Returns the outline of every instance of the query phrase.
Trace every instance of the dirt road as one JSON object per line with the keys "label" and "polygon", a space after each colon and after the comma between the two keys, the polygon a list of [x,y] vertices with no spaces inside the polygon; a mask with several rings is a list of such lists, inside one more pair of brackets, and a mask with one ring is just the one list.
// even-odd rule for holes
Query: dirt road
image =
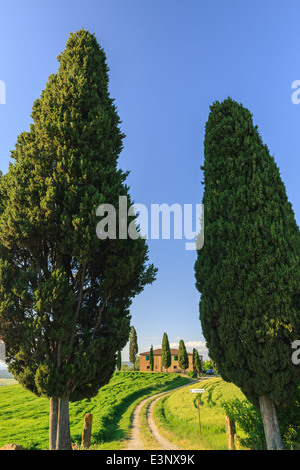
{"label": "dirt road", "polygon": [[[153,437],[156,441],[158,445],[161,450],[181,450],[179,447],[171,443],[160,434],[157,427],[153,417],[153,407],[157,400],[158,400],[164,396],[172,393],[182,387],[178,387],[178,388],[165,392],[159,393],[147,398],[140,403],[135,409],[133,414],[132,429],[131,435],[128,443],[124,450],[144,450],[145,446],[140,436],[140,427],[139,416],[141,409],[146,402],[153,400],[152,403],[150,403],[147,414],[147,423],[151,433]],[[189,385],[184,385],[183,387],[185,387]]]}

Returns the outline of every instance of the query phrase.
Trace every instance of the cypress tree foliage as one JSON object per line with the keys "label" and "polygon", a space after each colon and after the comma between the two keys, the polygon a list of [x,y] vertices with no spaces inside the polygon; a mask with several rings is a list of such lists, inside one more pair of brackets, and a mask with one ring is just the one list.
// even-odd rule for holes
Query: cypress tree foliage
{"label": "cypress tree foliage", "polygon": [[130,334],[129,339],[130,343],[129,344],[129,360],[132,362],[133,366],[133,370],[135,370],[136,354],[137,356],[138,351],[137,334],[135,329],[134,326],[131,326]]}
{"label": "cypress tree foliage", "polygon": [[198,351],[194,347],[193,352],[193,367],[195,372],[200,373],[201,371],[201,363]]}
{"label": "cypress tree foliage", "polygon": [[151,344],[150,353],[150,370],[153,371],[154,367],[154,360],[153,347]]}
{"label": "cypress tree foliage", "polygon": [[156,270],[148,261],[148,247],[143,239],[99,239],[96,235],[96,209],[100,204],[109,203],[117,209],[120,195],[127,196],[129,207],[131,203],[126,180],[127,174],[117,168],[118,158],[123,146],[123,135],[120,129],[120,120],[108,90],[108,69],[105,55],[94,35],[82,30],[69,36],[64,52],[60,55],[58,72],[50,77],[40,98],[33,103],[31,131],[19,134],[8,173],[1,178],[0,221],[0,330],[5,343],[9,370],[22,385],[39,396],[47,396],[50,400],[50,448],[67,449],[71,448],[68,409],[69,402],[92,397],[109,381],[116,367],[117,352],[128,343],[130,328],[130,306],[133,298],[155,279]]}
{"label": "cypress tree foliage", "polygon": [[117,354],[117,370],[119,371],[121,370],[122,360],[121,355],[121,351],[119,350]]}
{"label": "cypress tree foliage", "polygon": [[188,356],[187,353],[184,341],[182,340],[180,340],[179,345],[178,364],[181,369],[185,371],[189,366]]}
{"label": "cypress tree foliage", "polygon": [[[229,98],[221,102],[216,102],[212,105],[206,126],[204,146],[204,191],[203,200],[205,216],[204,226],[205,240],[203,248],[198,251],[195,267],[196,287],[201,294],[200,307],[200,319],[210,354],[223,378],[239,386],[251,402],[261,408],[269,448],[281,448],[282,444],[274,407],[285,407],[290,403],[297,390],[300,377],[300,369],[291,362],[291,343],[300,336],[300,269],[299,265],[300,251],[300,239],[299,230],[277,166],[253,123],[251,113],[240,104]],[[264,402],[268,402],[269,411],[266,416]]]}
{"label": "cypress tree foliage", "polygon": [[166,369],[168,369],[171,365],[171,354],[170,349],[169,342],[168,338],[167,333],[164,333],[162,343],[162,366]]}

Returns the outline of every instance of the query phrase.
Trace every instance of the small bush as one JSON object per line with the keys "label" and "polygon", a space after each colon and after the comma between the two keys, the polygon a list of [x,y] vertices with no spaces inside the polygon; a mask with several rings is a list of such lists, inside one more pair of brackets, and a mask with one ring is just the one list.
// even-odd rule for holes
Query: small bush
{"label": "small bush", "polygon": [[237,433],[240,444],[244,447],[255,450],[261,450],[266,448],[263,426],[259,410],[257,410],[248,400],[241,400],[236,398],[223,403],[223,406],[226,412],[226,415],[230,417],[235,423],[237,427]]}
{"label": "small bush", "polygon": [[[263,426],[260,411],[256,408],[247,400],[241,400],[237,398],[223,403],[226,413],[229,417],[235,421],[237,428],[237,434],[241,445],[251,449],[258,450],[266,449],[266,444]],[[281,433],[285,449],[296,450],[300,450],[300,396],[297,396],[288,408],[284,410],[278,410],[278,419]]]}
{"label": "small bush", "polygon": [[197,378],[197,372],[193,371],[189,371],[187,374],[188,377],[193,378]]}

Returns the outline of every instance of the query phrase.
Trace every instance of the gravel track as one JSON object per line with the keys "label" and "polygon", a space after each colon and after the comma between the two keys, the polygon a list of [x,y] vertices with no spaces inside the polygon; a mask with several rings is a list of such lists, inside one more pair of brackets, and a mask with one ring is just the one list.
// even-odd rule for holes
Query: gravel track
{"label": "gravel track", "polygon": [[170,442],[160,434],[157,427],[153,417],[153,407],[156,402],[165,395],[169,395],[176,390],[185,387],[189,385],[185,385],[169,391],[156,394],[147,398],[140,403],[135,409],[133,413],[132,427],[132,431],[127,446],[122,450],[144,450],[146,449],[142,440],[140,436],[140,429],[139,414],[144,404],[149,401],[154,400],[150,404],[148,408],[147,415],[147,420],[150,431],[160,447],[160,450],[182,450],[181,448]]}

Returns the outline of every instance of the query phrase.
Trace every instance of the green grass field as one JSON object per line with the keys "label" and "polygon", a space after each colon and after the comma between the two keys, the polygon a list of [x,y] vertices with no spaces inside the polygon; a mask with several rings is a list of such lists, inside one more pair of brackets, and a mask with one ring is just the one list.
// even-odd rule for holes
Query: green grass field
{"label": "green grass field", "polygon": [[[227,383],[218,378],[212,378],[174,392],[158,401],[154,407],[154,413],[155,419],[161,434],[184,449],[227,450],[226,423],[226,413],[221,403],[236,398],[243,400],[246,398],[235,385]],[[199,396],[200,408],[201,436],[200,434],[199,419],[197,403],[197,394],[190,393],[190,388],[204,388],[205,392]]]}
{"label": "green grass field", "polygon": [[[137,404],[146,397],[159,392],[184,385],[189,380],[176,374],[128,372],[116,372],[108,385],[103,386],[96,397],[70,404],[70,419],[72,443],[80,444],[85,413],[93,413],[92,444],[92,449],[103,449],[116,450],[122,448],[130,429],[132,412]],[[8,443],[22,444],[25,449],[48,449],[49,411],[49,400],[45,398],[40,398],[27,391],[18,384],[0,387],[0,448]]]}
{"label": "green grass field", "polygon": [[[96,397],[70,404],[70,418],[72,443],[80,446],[85,413],[93,413],[92,445],[91,449],[121,450],[126,444],[126,440],[129,436],[133,410],[143,399],[158,393],[187,385],[158,400],[154,407],[154,417],[160,433],[170,441],[187,450],[227,450],[225,403],[235,399],[239,399],[239,407],[247,401],[239,388],[218,378],[200,380],[196,382],[176,374],[130,372],[116,372],[109,384],[102,388]],[[26,449],[48,449],[49,407],[49,399],[36,397],[18,384],[12,385],[0,386],[0,447],[10,443],[20,444]],[[287,449],[299,449],[300,422],[299,413],[299,399],[284,418],[282,430]],[[140,414],[141,436],[147,448],[158,450],[158,446],[147,426],[146,414],[150,401],[143,406]],[[237,424],[237,434],[240,439],[247,438],[246,448],[252,448],[258,432],[254,424],[247,430],[255,434],[250,443],[249,436]],[[206,392],[200,395],[200,403],[201,435],[200,436],[197,400],[197,395],[189,393],[191,388],[204,388]],[[11,384],[13,379],[1,379],[0,385]],[[251,419],[257,419],[253,415]]]}

